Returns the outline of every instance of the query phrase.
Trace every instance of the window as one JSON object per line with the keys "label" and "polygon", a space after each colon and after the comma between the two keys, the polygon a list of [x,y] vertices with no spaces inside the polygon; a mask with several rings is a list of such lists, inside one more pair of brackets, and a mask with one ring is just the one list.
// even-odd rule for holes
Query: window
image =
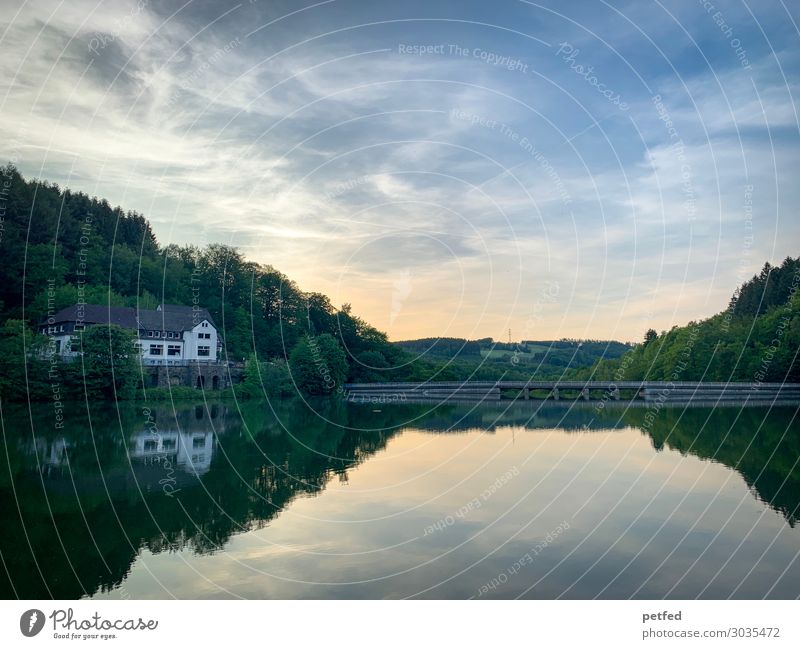
{"label": "window", "polygon": [[148,337],[154,337],[154,332],[152,331],[148,331]]}
{"label": "window", "polygon": [[171,339],[172,337],[173,339],[173,332],[168,332],[167,335],[167,337]]}
{"label": "window", "polygon": [[205,346],[199,345],[197,351],[197,355],[200,357],[209,357],[210,355],[210,346]]}
{"label": "window", "polygon": [[149,350],[150,355],[153,356],[161,356],[163,351],[163,345],[150,345]]}
{"label": "window", "polygon": [[146,452],[152,452],[157,450],[157,440],[144,440],[143,450]]}
{"label": "window", "polygon": [[161,332],[157,331],[153,333],[155,338],[160,338],[161,336]]}
{"label": "window", "polygon": [[74,326],[74,331],[83,331],[85,327],[86,326],[82,323],[76,323]]}
{"label": "window", "polygon": [[199,333],[198,336],[199,339],[209,339],[211,338],[211,334],[209,333]]}
{"label": "window", "polygon": [[206,444],[206,440],[205,437],[194,437],[193,440],[193,449],[205,448]]}
{"label": "window", "polygon": [[208,322],[204,321],[201,325],[201,327],[205,328],[208,327]]}
{"label": "window", "polygon": [[176,447],[176,440],[172,439],[164,439],[162,442],[162,449],[165,451],[174,450]]}
{"label": "window", "polygon": [[180,354],[181,349],[179,345],[168,345],[167,350],[167,355],[170,356],[179,356]]}
{"label": "window", "polygon": [[79,352],[80,350],[80,342],[78,339],[72,338],[70,342],[70,351],[73,352]]}

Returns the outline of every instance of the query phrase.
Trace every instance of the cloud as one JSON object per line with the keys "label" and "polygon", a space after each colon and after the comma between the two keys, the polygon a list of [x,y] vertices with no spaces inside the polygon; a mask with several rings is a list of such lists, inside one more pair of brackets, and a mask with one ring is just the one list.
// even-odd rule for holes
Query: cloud
{"label": "cloud", "polygon": [[[162,243],[233,242],[255,260],[276,266],[310,290],[326,290],[396,337],[448,334],[501,337],[509,326],[521,331],[540,283],[557,278],[564,286],[539,335],[638,338],[645,327],[663,328],[722,309],[742,272],[745,187],[753,185],[754,240],[747,262],[755,267],[798,252],[796,81],[799,61],[779,10],[758,10],[759,23],[732,6],[723,10],[749,55],[749,69],[744,70],[718,25],[689,1],[656,15],[631,3],[617,7],[586,5],[549,10],[520,2],[501,12],[449,2],[392,5],[336,2],[305,10],[293,3],[200,4],[119,2],[26,3],[5,13],[0,35],[0,155],[17,157],[22,172],[104,197],[149,216]],[[392,295],[405,272],[413,288],[390,322]],[[624,111],[609,101],[590,78],[620,94],[630,108]],[[481,52],[520,61],[517,70],[489,64]],[[431,54],[408,55],[398,45],[437,45]],[[556,52],[565,41],[581,51],[571,64]],[[661,113],[652,95],[661,95]]]}

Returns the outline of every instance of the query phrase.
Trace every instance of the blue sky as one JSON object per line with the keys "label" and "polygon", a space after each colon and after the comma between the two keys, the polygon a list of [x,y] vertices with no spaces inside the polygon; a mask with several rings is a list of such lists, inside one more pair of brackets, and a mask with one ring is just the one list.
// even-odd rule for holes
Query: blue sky
{"label": "blue sky", "polygon": [[638,340],[646,328],[664,329],[723,310],[733,289],[764,263],[800,253],[798,75],[800,60],[798,4],[778,2],[365,2],[80,2],[12,4],[0,17],[0,158],[13,160],[23,173],[98,195],[148,216],[161,243],[231,243],[250,258],[279,268],[306,289],[326,292],[336,304],[352,303],[355,311],[396,339],[442,335],[525,339],[572,337]]}

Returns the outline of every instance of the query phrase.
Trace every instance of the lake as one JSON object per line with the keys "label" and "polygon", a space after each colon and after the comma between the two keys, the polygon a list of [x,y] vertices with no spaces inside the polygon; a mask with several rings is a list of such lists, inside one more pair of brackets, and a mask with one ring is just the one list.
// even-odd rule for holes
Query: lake
{"label": "lake", "polygon": [[488,405],[302,403],[283,402],[140,404],[91,409],[76,403],[65,408],[65,426],[57,430],[50,404],[35,405],[33,412],[4,405],[0,490],[2,516],[0,594],[5,598],[598,598],[795,598],[800,597],[800,432],[797,407],[666,407],[655,413],[641,403],[602,408],[590,403],[498,402]]}

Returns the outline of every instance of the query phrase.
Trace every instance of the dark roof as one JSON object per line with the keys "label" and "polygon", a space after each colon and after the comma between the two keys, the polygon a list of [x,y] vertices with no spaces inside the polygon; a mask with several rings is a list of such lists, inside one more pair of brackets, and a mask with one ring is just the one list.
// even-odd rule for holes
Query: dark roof
{"label": "dark roof", "polygon": [[86,325],[97,324],[113,324],[130,329],[137,329],[135,309],[128,307],[111,307],[104,305],[87,304],[82,306],[74,305],[65,308],[56,313],[51,319],[47,319],[41,322],[41,326],[53,323],[73,322],[82,320]]}
{"label": "dark roof", "polygon": [[189,306],[171,305],[162,305],[159,310],[139,310],[139,321],[141,328],[148,329],[179,331],[190,330],[205,320],[209,321],[216,328],[215,323],[206,309]]}
{"label": "dark roof", "polygon": [[65,308],[56,313],[53,318],[42,321],[39,326],[83,320],[85,325],[100,324],[114,324],[129,329],[138,330],[139,328],[155,330],[182,331],[189,330],[204,320],[208,320],[216,329],[214,321],[206,309],[176,305],[163,305],[157,310],[136,309],[131,307],[114,307],[88,304],[83,306],[75,305]]}

